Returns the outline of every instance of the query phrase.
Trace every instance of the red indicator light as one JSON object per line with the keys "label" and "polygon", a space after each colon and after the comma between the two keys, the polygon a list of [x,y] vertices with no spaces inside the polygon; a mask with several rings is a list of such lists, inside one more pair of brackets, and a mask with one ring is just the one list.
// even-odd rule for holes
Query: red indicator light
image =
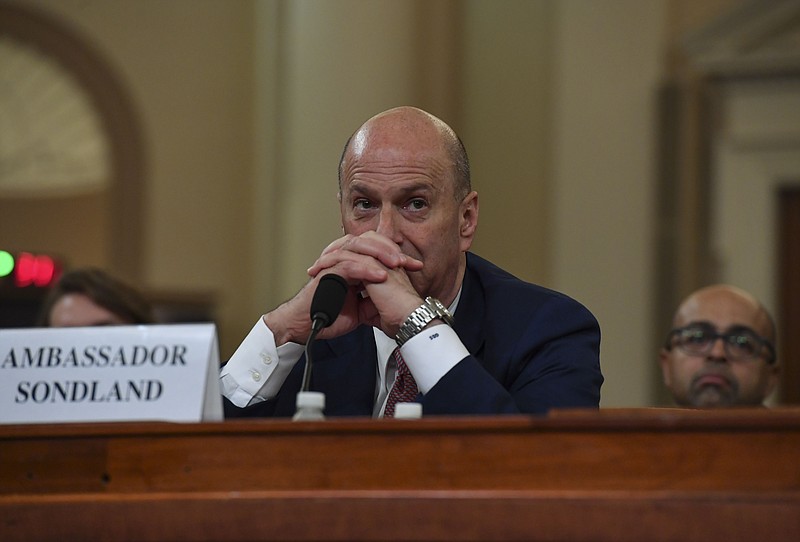
{"label": "red indicator light", "polygon": [[18,287],[26,287],[33,284],[35,276],[36,258],[33,254],[25,252],[19,254],[15,271],[15,282]]}
{"label": "red indicator light", "polygon": [[15,285],[20,288],[27,287],[32,285],[38,287],[48,287],[57,277],[57,267],[55,262],[51,257],[44,255],[36,255],[24,252],[18,255],[14,271],[15,279]]}
{"label": "red indicator light", "polygon": [[55,264],[52,258],[48,256],[38,256],[36,259],[36,268],[34,280],[34,284],[38,287],[46,287],[52,282],[55,275]]}

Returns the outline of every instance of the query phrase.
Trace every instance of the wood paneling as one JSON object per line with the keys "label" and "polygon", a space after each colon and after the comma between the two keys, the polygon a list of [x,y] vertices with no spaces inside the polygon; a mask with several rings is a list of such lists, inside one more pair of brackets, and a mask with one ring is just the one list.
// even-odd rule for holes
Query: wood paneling
{"label": "wood paneling", "polygon": [[21,426],[0,426],[0,538],[4,540],[90,539],[97,540],[376,540],[712,540],[800,540],[800,409],[703,412],[672,409],[570,411],[544,418],[430,418],[417,421],[359,419],[304,423],[262,420],[201,424],[136,423]]}

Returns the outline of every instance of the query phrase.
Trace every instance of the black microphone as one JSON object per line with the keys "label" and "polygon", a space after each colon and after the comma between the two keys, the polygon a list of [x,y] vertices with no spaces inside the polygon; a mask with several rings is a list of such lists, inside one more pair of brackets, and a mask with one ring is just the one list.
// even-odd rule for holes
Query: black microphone
{"label": "black microphone", "polygon": [[321,329],[330,325],[336,320],[343,306],[346,294],[349,288],[347,283],[343,277],[333,273],[322,276],[311,302],[310,313],[312,323],[312,327],[317,326]]}
{"label": "black microphone", "polygon": [[323,276],[320,280],[311,302],[310,311],[312,326],[305,348],[305,354],[306,360],[301,391],[308,391],[309,389],[312,359],[309,347],[320,330],[331,325],[337,318],[342,308],[349,287],[345,279],[338,275],[331,273]]}

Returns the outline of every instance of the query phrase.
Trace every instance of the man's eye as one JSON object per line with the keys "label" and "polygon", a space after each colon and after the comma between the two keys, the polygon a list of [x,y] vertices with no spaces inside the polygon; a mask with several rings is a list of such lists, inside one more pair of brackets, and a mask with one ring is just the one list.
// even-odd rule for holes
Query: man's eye
{"label": "man's eye", "polygon": [[688,343],[692,343],[699,344],[706,342],[708,338],[706,333],[701,330],[693,330],[685,333],[683,340]]}
{"label": "man's eye", "polygon": [[754,353],[758,350],[756,340],[752,337],[746,334],[742,334],[738,335],[731,336],[730,341],[731,345],[740,350],[750,353]]}
{"label": "man's eye", "polygon": [[424,209],[427,205],[426,201],[422,199],[418,198],[417,198],[410,200],[407,206],[409,208],[413,210],[419,210]]}
{"label": "man's eye", "polygon": [[372,208],[372,203],[368,200],[363,199],[359,199],[354,202],[354,207],[357,209],[362,210],[366,210]]}

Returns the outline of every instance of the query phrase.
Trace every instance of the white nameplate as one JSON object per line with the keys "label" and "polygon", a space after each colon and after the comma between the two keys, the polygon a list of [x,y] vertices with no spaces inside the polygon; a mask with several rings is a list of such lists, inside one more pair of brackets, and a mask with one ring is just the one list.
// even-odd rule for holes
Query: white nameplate
{"label": "white nameplate", "polygon": [[222,421],[222,404],[218,381],[219,357],[215,325],[206,324],[17,329],[0,330],[0,423],[37,423],[159,420],[181,422]]}

